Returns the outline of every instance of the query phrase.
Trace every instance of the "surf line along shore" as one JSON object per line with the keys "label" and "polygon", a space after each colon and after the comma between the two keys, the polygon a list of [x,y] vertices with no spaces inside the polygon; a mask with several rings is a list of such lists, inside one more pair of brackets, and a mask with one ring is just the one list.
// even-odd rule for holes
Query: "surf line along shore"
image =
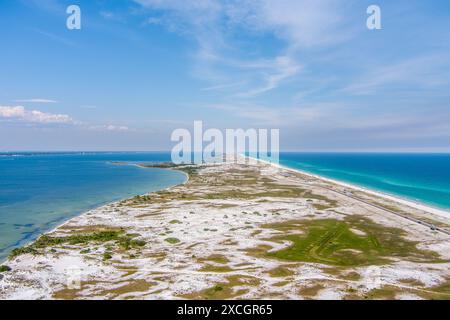
{"label": "surf line along shore", "polygon": [[[449,236],[367,204],[372,203],[431,223],[441,228],[448,228],[449,222],[442,217],[358,190],[352,190],[353,194],[369,203],[360,202],[328,189],[345,191],[343,186],[264,163],[256,161],[251,163],[228,162],[219,164],[189,165],[159,165],[172,169],[185,171],[190,177],[188,183],[161,191],[110,204],[87,212],[40,238],[30,246],[17,250],[6,263],[12,270],[2,274],[0,298],[35,299],[269,299],[378,299],[382,298],[449,299],[450,241]],[[68,269],[77,266],[80,287],[67,287]]]}

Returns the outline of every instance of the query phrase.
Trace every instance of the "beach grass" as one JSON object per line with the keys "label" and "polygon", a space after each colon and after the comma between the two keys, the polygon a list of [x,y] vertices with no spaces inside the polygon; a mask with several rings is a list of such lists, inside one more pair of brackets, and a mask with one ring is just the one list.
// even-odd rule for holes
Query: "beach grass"
{"label": "beach grass", "polygon": [[171,244],[176,244],[180,243],[180,240],[176,238],[170,237],[171,238],[166,238],[165,241]]}
{"label": "beach grass", "polygon": [[0,268],[0,273],[5,272],[11,271],[11,268],[9,266],[5,265],[1,265]]}
{"label": "beach grass", "polygon": [[[281,242],[288,241],[292,245],[276,252],[266,251],[265,256],[290,261],[313,262],[338,266],[347,266],[352,267],[356,266],[385,264],[390,262],[392,258],[400,258],[415,261],[437,262],[440,257],[434,252],[417,249],[415,242],[403,238],[403,231],[396,228],[390,228],[376,224],[368,219],[360,217],[348,217],[343,221],[332,219],[326,219],[307,221],[289,221],[281,223],[269,224],[263,227],[278,230],[284,233],[271,238],[270,241]],[[361,230],[364,235],[354,233],[354,229]]]}
{"label": "beach grass", "polygon": [[[10,255],[10,260],[20,255],[27,254],[31,254],[36,255],[45,252],[44,248],[53,247],[64,245],[74,245],[83,246],[92,243],[107,243],[111,242],[121,249],[126,250],[133,248],[145,246],[146,242],[142,240],[134,239],[136,235],[127,234],[122,230],[105,230],[101,231],[88,233],[75,234],[63,237],[44,235],[37,239],[35,242],[28,246],[14,249]],[[82,253],[84,254],[90,253],[85,248]]]}

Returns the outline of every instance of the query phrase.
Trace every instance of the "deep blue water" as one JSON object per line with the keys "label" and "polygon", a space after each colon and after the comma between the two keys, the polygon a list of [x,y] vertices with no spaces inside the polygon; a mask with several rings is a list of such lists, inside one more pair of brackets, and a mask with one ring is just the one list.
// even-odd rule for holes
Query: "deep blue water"
{"label": "deep blue water", "polygon": [[450,154],[409,154],[339,153],[280,153],[280,164],[293,168],[375,190],[441,208],[450,209]]}
{"label": "deep blue water", "polygon": [[159,169],[143,168],[133,165],[120,165],[111,163],[111,161],[118,161],[142,163],[170,161],[170,153],[59,153],[36,154],[32,153],[9,154],[0,153],[0,262],[14,248],[22,245],[34,239],[40,234],[80,213],[103,204],[144,193],[159,190],[184,182],[186,178],[183,173]]}

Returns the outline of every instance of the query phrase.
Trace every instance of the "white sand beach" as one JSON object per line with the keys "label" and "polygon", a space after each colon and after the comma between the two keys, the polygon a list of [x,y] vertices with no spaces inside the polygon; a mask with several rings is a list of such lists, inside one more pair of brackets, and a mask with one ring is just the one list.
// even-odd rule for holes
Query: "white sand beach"
{"label": "white sand beach", "polygon": [[441,212],[378,193],[294,170],[257,161],[243,163],[228,163],[181,168],[191,176],[186,183],[166,190],[103,206],[72,219],[39,239],[32,245],[18,252],[5,263],[12,269],[0,275],[0,299],[331,299],[449,299],[450,257],[450,219]]}

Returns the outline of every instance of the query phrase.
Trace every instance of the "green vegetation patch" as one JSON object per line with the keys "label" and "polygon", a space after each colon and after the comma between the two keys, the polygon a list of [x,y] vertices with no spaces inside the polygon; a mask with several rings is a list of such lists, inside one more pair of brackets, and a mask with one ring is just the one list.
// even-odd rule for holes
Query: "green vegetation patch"
{"label": "green vegetation patch", "polygon": [[165,241],[171,244],[175,244],[180,243],[180,240],[176,238],[170,237],[172,238],[166,238]]}
{"label": "green vegetation patch", "polygon": [[121,295],[133,293],[139,293],[146,292],[158,283],[154,282],[147,282],[146,280],[142,279],[137,279],[135,280],[134,280],[123,282],[123,284],[118,287],[113,289],[109,289],[105,290],[100,293],[101,296],[109,296],[112,298],[116,298],[120,296]]}
{"label": "green vegetation patch", "polygon": [[379,288],[373,289],[366,293],[359,294],[357,293],[351,292],[343,299],[350,300],[360,300],[364,299],[369,300],[391,300],[398,299],[400,294],[414,295],[423,299],[430,300],[450,300],[450,280],[448,279],[444,282],[434,287],[429,288],[425,288],[421,282],[414,279],[403,279],[402,283],[412,286],[408,288],[395,286],[391,285],[385,285]]}
{"label": "green vegetation patch", "polygon": [[1,265],[0,268],[0,273],[4,272],[8,272],[12,270],[11,269],[9,266],[5,265]]}
{"label": "green vegetation patch", "polygon": [[237,298],[249,292],[248,287],[252,287],[260,285],[260,280],[256,278],[250,276],[238,275],[233,275],[226,277],[226,282],[218,283],[212,287],[198,292],[194,292],[180,296],[183,298],[199,300],[221,300]]}
{"label": "green vegetation patch", "polygon": [[364,295],[364,299],[373,300],[395,300],[397,295],[402,291],[398,288],[393,286],[386,285],[382,287],[370,290],[367,294]]}
{"label": "green vegetation patch", "polygon": [[[43,252],[43,249],[66,244],[71,245],[85,245],[89,243],[101,243],[114,242],[115,245],[121,249],[128,250],[132,248],[141,247],[145,245],[145,241],[133,239],[136,235],[124,234],[124,230],[106,230],[88,233],[75,234],[64,237],[54,237],[47,235],[42,236],[29,246],[15,249],[11,253],[9,258],[13,258],[23,254],[39,254]],[[83,251],[84,255],[89,252]]]}
{"label": "green vegetation patch", "polygon": [[[343,221],[331,219],[304,221],[291,221],[282,223],[265,225],[264,227],[282,231],[286,234],[274,237],[269,240],[277,242],[288,241],[292,243],[290,247],[274,252],[265,252],[265,256],[291,261],[313,262],[338,266],[359,266],[389,263],[391,258],[399,258],[424,262],[440,262],[438,253],[417,249],[416,243],[403,238],[404,233],[401,229],[387,227],[377,224],[366,218],[353,216],[347,218]],[[350,230],[354,228],[363,231],[365,235],[358,235]]]}
{"label": "green vegetation patch", "polygon": [[110,252],[106,252],[103,254],[103,258],[105,261],[108,260],[112,259],[112,256]]}
{"label": "green vegetation patch", "polygon": [[183,167],[177,167],[176,170],[182,171],[186,173],[190,177],[194,176],[194,175],[198,174],[199,168],[198,166],[185,166]]}
{"label": "green vegetation patch", "polygon": [[321,284],[315,284],[315,285],[308,287],[301,288],[299,291],[299,293],[301,296],[311,298],[316,296],[320,291],[320,290],[324,289],[324,286]]}
{"label": "green vegetation patch", "polygon": [[206,264],[198,271],[203,272],[208,272],[221,273],[225,273],[234,271],[233,269],[228,266],[225,265],[219,266],[208,264]]}
{"label": "green vegetation patch", "polygon": [[70,289],[66,287],[53,293],[52,297],[55,299],[60,300],[72,300],[81,298],[83,290],[98,286],[101,282],[97,281],[83,281],[80,283],[81,287],[82,288]]}
{"label": "green vegetation patch", "polygon": [[295,273],[295,272],[288,268],[287,267],[279,266],[279,267],[269,270],[268,273],[271,277],[277,278],[278,277],[288,277],[296,274]]}
{"label": "green vegetation patch", "polygon": [[189,174],[190,173],[194,174],[197,173],[197,172],[200,167],[197,165],[181,164],[177,164],[170,162],[166,162],[162,163],[148,164],[144,164],[140,165],[143,167],[150,168],[172,169],[180,170]]}
{"label": "green vegetation patch", "polygon": [[9,256],[10,260],[11,259],[24,254],[31,254],[35,255],[39,252],[32,247],[30,246],[27,247],[24,247],[13,249]]}
{"label": "green vegetation patch", "polygon": [[438,285],[434,287],[427,289],[427,293],[426,291],[420,291],[416,292],[417,295],[425,299],[432,300],[450,300],[450,278],[447,278],[445,282]]}
{"label": "green vegetation patch", "polygon": [[212,262],[220,264],[226,264],[230,261],[229,260],[226,256],[219,254],[213,254],[204,258],[200,258],[197,260],[201,263],[206,262]]}
{"label": "green vegetation patch", "polygon": [[[285,185],[281,185],[273,183],[265,183],[262,190],[243,190],[242,188],[230,189],[214,193],[215,192],[203,194],[200,198],[203,199],[213,200],[234,199],[246,200],[249,199],[259,199],[271,197],[272,198],[294,198],[313,199],[325,202],[319,208],[325,209],[334,208],[337,204],[337,202],[324,196],[315,194],[308,190],[294,186]],[[188,197],[192,200],[197,198],[193,197]],[[230,185],[229,180],[226,185]],[[237,186],[241,186],[239,183]]]}

